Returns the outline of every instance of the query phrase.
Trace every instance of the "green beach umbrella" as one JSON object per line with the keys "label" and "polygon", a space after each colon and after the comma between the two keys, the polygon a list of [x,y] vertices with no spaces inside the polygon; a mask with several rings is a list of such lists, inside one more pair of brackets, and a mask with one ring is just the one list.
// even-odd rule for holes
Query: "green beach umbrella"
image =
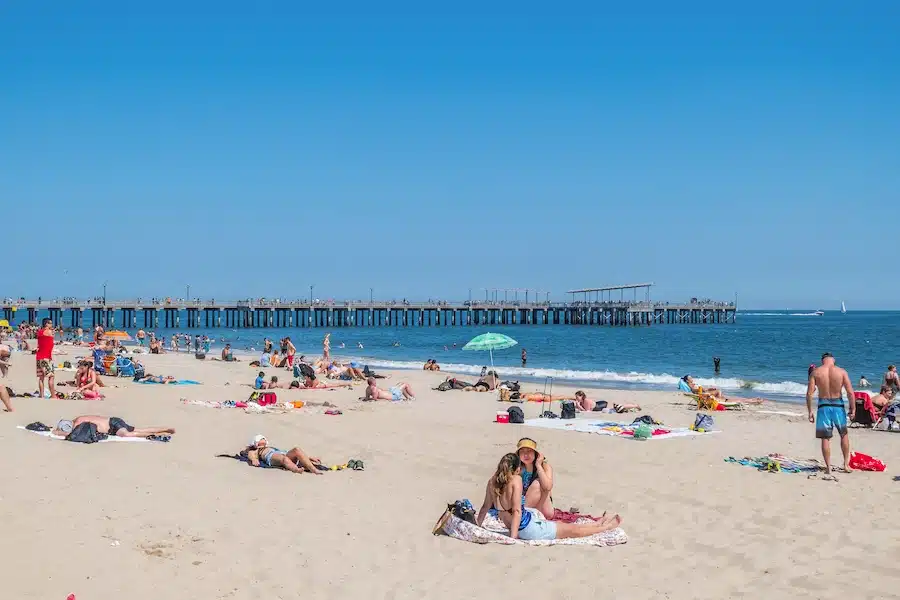
{"label": "green beach umbrella", "polygon": [[500,350],[509,348],[515,346],[518,342],[506,335],[488,332],[477,336],[468,342],[463,348],[465,350],[489,351],[492,371],[494,367],[492,353],[494,349]]}

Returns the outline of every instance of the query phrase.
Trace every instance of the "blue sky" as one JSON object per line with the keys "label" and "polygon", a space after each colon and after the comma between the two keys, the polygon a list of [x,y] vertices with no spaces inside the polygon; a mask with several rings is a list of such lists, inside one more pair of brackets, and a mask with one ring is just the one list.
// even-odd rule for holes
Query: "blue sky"
{"label": "blue sky", "polygon": [[900,2],[759,2],[733,9],[723,2],[640,2],[627,11],[606,3],[453,3],[453,11],[430,12],[419,3],[340,4],[326,13],[297,2],[155,2],[138,9],[113,2],[34,2],[6,2],[0,13],[0,193],[6,224],[7,260],[1,295],[97,295],[108,279],[110,296],[182,295],[187,283],[199,297],[306,296],[314,283],[317,297],[393,297],[466,299],[469,288],[538,288],[561,300],[570,288],[653,281],[655,298],[677,300],[695,296],[739,298],[743,306],[834,308],[842,298],[852,308],[900,308],[895,204],[900,184],[900,35]]}

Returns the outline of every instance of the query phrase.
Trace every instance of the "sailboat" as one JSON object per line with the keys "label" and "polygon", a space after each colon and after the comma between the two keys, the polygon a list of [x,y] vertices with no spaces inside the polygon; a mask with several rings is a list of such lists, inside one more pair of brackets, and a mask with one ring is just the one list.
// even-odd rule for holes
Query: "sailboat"
{"label": "sailboat", "polygon": [[847,312],[846,306],[844,302],[845,301],[841,301],[841,313],[844,314]]}

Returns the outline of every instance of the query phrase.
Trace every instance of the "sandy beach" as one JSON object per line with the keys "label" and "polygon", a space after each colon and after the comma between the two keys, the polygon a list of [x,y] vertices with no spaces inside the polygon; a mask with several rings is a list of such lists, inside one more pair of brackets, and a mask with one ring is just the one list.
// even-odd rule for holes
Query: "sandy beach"
{"label": "sandy beach", "polygon": [[[840,474],[836,483],[800,474],[765,473],[723,461],[728,456],[759,456],[774,452],[801,458],[819,458],[819,445],[800,405],[769,405],[763,409],[791,411],[801,416],[762,414],[757,411],[714,413],[720,434],[643,442],[590,434],[493,423],[499,404],[495,394],[431,391],[446,375],[419,371],[393,371],[387,383],[410,382],[418,396],[414,402],[360,403],[363,383],[350,390],[278,390],[279,401],[330,401],[344,413],[325,416],[323,408],[307,407],[282,414],[251,414],[241,409],[213,409],[189,401],[247,400],[257,369],[240,364],[196,360],[190,355],[140,356],[149,372],[202,381],[196,386],[143,385],[108,377],[105,401],[72,401],[14,398],[15,413],[0,413],[0,449],[5,459],[0,511],[4,539],[2,584],[5,598],[76,599],[465,598],[529,597],[580,598],[900,598],[900,577],[893,552],[897,547],[900,435],[853,429],[852,447],[886,461],[887,472]],[[598,515],[606,510],[622,514],[629,543],[613,547],[516,547],[470,544],[430,532],[448,502],[467,497],[477,506],[498,459],[523,436],[533,437],[555,469],[554,504]],[[167,425],[178,429],[171,443],[74,444],[40,437],[15,426],[86,414],[119,416],[136,426]],[[255,468],[214,455],[237,452],[258,432],[282,449],[297,445],[330,464],[362,459],[366,470],[330,472],[318,477]],[[593,399],[641,403],[643,412],[671,426],[690,426],[696,413],[679,393],[591,390]],[[7,385],[18,391],[36,390],[33,356],[14,353]],[[83,354],[69,345],[55,363]],[[525,404],[526,416],[537,417],[539,405]],[[633,415],[608,415],[611,420],[631,422]]]}

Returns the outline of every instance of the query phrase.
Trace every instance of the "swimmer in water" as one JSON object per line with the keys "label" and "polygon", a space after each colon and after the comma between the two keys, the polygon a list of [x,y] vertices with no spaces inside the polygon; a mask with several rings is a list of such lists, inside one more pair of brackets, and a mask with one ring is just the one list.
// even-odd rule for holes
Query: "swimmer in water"
{"label": "swimmer in water", "polygon": [[363,349],[364,347],[362,343],[360,342],[358,342],[358,347],[359,349]]}

